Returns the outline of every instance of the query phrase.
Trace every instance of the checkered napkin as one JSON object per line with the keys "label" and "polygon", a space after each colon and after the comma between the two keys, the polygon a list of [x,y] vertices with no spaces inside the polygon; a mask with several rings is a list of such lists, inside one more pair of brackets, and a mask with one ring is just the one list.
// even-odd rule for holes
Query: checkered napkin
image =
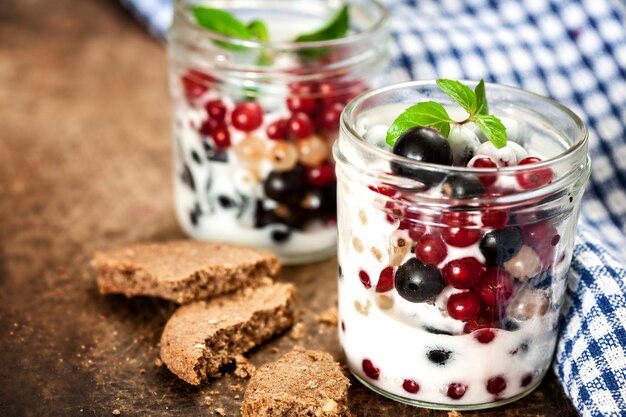
{"label": "checkered napkin", "polygon": [[[593,171],[583,204],[560,337],[554,365],[556,374],[581,416],[626,416],[626,96],[626,6],[617,0],[387,0],[392,12],[393,47],[391,76],[393,80],[446,78],[461,79],[480,79],[517,86],[552,97],[573,109],[589,126]],[[155,35],[161,36],[171,20],[171,0],[121,0],[130,7]]]}

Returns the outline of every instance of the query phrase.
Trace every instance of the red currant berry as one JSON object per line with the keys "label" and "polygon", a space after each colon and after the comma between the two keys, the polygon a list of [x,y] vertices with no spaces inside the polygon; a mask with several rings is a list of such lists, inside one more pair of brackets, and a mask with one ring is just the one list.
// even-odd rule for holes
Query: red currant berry
{"label": "red currant berry", "polygon": [[473,257],[464,257],[466,258],[455,259],[447,263],[442,270],[442,275],[446,284],[458,289],[470,289],[477,283],[485,269],[485,266]]}
{"label": "red currant berry", "polygon": [[498,394],[505,390],[507,385],[505,379],[501,377],[497,376],[499,377],[494,377],[489,379],[486,386],[487,391],[492,394]]}
{"label": "red currant berry", "polygon": [[405,379],[403,382],[403,389],[407,392],[412,394],[416,394],[419,390],[420,389],[419,384],[415,381],[411,379]]}
{"label": "red currant berry", "polygon": [[231,115],[231,122],[236,129],[246,132],[250,132],[260,127],[263,121],[263,112],[259,104],[254,102],[245,102],[237,104]]}
{"label": "red currant berry", "polygon": [[334,103],[333,105],[324,108],[320,116],[320,123],[323,128],[328,131],[335,131],[339,128],[340,117],[344,107],[344,105],[340,103]]}
{"label": "red currant berry", "polygon": [[221,124],[217,121],[213,119],[210,119],[203,121],[199,129],[199,133],[204,136],[210,136],[215,128]]}
{"label": "red currant berry", "polygon": [[210,89],[209,84],[215,81],[215,79],[209,75],[194,69],[190,69],[181,79],[185,95],[189,101],[198,99],[200,97]]}
{"label": "red currant berry", "polygon": [[[488,157],[481,157],[471,160],[471,166],[477,168],[497,168],[496,162],[492,159]],[[479,174],[478,177],[482,184],[486,187],[492,185],[496,182],[497,178],[497,174]]]}
{"label": "red currant berry", "polygon": [[560,241],[560,235],[556,234],[551,240],[550,243],[552,246],[556,246]]}
{"label": "red currant berry", "polygon": [[312,135],[314,131],[314,127],[312,122],[308,115],[304,113],[297,113],[289,119],[288,125],[289,133],[298,139],[303,139],[308,137]]}
{"label": "red currant berry", "polygon": [[313,186],[320,188],[330,184],[335,180],[335,170],[331,164],[327,163],[316,167],[308,167],[306,170],[306,178],[308,183]]}
{"label": "red currant berry", "polygon": [[380,372],[379,368],[375,367],[371,360],[365,358],[362,362],[362,368],[365,374],[370,378],[374,380],[376,380],[379,378]]}
{"label": "red currant berry", "polygon": [[453,383],[448,386],[447,390],[447,394],[449,398],[455,399],[459,399],[463,397],[467,389],[467,386],[463,384],[457,383]]}
{"label": "red currant berry", "polygon": [[213,128],[211,135],[216,147],[222,149],[230,147],[231,143],[230,138],[230,133],[227,126],[225,124],[221,124]]}
{"label": "red currant berry", "polygon": [[510,298],[513,292],[514,286],[514,278],[506,271],[496,267],[492,267],[486,269],[481,276],[479,281],[474,289],[480,299],[486,306],[493,307],[497,307]]}
{"label": "red currant berry", "polygon": [[475,225],[471,218],[471,214],[466,212],[454,211],[447,211],[443,213],[442,220],[443,224],[453,227],[461,227]]}
{"label": "red currant berry", "polygon": [[[533,169],[531,168],[521,171],[516,174],[516,181],[521,188],[526,190],[538,188],[552,182],[553,177],[553,173],[551,169],[546,167],[547,168],[537,168]],[[526,157],[520,161],[518,165],[527,165],[536,163],[541,161],[541,159],[534,157]]]}
{"label": "red currant berry", "polygon": [[422,236],[416,243],[415,254],[417,259],[427,265],[437,265],[445,259],[447,255],[447,249],[445,244],[441,238],[437,235],[428,233]]}
{"label": "red currant berry", "polygon": [[225,118],[226,112],[227,111],[226,107],[222,101],[218,99],[208,101],[205,105],[205,109],[210,119],[215,120],[219,122],[223,122]]}
{"label": "red currant berry", "polygon": [[392,267],[387,267],[381,271],[376,287],[376,292],[386,292],[392,290],[394,287],[394,273]]}
{"label": "red currant berry", "polygon": [[482,224],[486,227],[495,228],[499,228],[503,227],[507,224],[508,220],[508,215],[505,211],[493,209],[487,209],[482,212],[481,218]]}
{"label": "red currant berry", "polygon": [[267,128],[266,133],[269,139],[278,140],[286,139],[288,134],[288,121],[285,119],[279,119],[270,123]]}
{"label": "red currant berry", "polygon": [[453,246],[458,247],[466,247],[471,245],[477,242],[481,237],[481,231],[477,229],[471,229],[456,227],[452,227],[450,228],[444,228],[442,232],[442,236],[445,242]]}
{"label": "red currant berry", "polygon": [[296,96],[292,97],[288,97],[286,102],[289,110],[294,114],[300,112],[308,114],[306,115],[311,115],[315,114],[316,110],[316,103],[315,99],[305,97]]}
{"label": "red currant berry", "polygon": [[364,286],[367,289],[371,288],[371,281],[369,276],[366,271],[360,270],[359,273],[359,278],[361,282]]}
{"label": "red currant berry", "polygon": [[487,329],[483,329],[476,331],[474,337],[479,343],[483,344],[487,344],[491,342],[495,337],[495,334],[493,330]]}
{"label": "red currant berry", "polygon": [[426,226],[420,223],[414,223],[409,226],[408,230],[409,236],[413,241],[417,241],[425,234],[427,230]]}
{"label": "red currant berry", "polygon": [[525,243],[533,247],[538,247],[547,245],[547,242],[551,242],[558,234],[556,228],[548,221],[543,221],[526,225],[522,229],[522,236],[524,243]]}
{"label": "red currant berry", "polygon": [[395,195],[397,191],[393,189],[388,187],[382,186],[373,186],[369,185],[368,188],[373,191],[384,196],[390,197]]}
{"label": "red currant berry", "polygon": [[529,385],[532,382],[533,378],[532,374],[527,374],[523,376],[521,380],[521,387],[525,387]]}
{"label": "red currant berry", "polygon": [[477,317],[480,311],[480,301],[477,295],[472,292],[464,292],[451,295],[449,299],[448,298],[447,310],[450,316],[455,319],[464,321],[471,320]]}

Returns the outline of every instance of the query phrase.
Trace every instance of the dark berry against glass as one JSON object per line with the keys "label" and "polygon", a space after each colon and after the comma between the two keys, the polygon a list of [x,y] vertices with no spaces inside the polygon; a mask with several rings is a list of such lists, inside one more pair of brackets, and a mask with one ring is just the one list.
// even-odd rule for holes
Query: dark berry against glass
{"label": "dark berry against glass", "polygon": [[479,247],[485,259],[487,265],[501,265],[508,260],[514,257],[520,251],[522,244],[522,231],[517,227],[510,227],[506,228],[493,230],[486,233],[481,240]]}
{"label": "dark berry against glass", "polygon": [[[417,161],[449,166],[453,163],[452,151],[446,138],[440,134],[437,130],[427,127],[418,126],[407,130],[396,140],[393,149],[393,154]],[[433,172],[401,162],[392,162],[391,167],[392,172],[398,175],[408,177],[428,185],[433,185],[443,180],[445,174],[438,172]]]}
{"label": "dark berry against glass", "polygon": [[442,291],[445,286],[443,279],[439,270],[435,267],[426,265],[413,258],[400,266],[396,272],[395,279],[395,286],[400,296],[409,301],[416,303],[428,301],[434,298]]}
{"label": "dark berry against glass", "polygon": [[457,199],[467,199],[480,197],[484,193],[484,189],[482,183],[479,178],[471,174],[452,174],[447,176],[442,185],[442,193],[449,197]]}
{"label": "dark berry against glass", "polygon": [[278,202],[288,204],[295,204],[300,202],[308,189],[303,170],[297,166],[295,169],[285,172],[273,171],[268,175],[263,184],[263,188],[266,195],[270,198]]}

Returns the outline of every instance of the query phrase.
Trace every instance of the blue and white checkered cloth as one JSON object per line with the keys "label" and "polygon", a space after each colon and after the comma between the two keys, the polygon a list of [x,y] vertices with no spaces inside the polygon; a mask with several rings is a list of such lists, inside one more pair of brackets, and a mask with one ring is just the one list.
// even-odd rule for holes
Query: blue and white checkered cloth
{"label": "blue and white checkered cloth", "polygon": [[[617,0],[386,0],[392,11],[392,30],[395,41],[392,53],[392,78],[396,81],[433,78],[480,79],[517,86],[552,97],[570,107],[586,121],[590,129],[590,149],[593,161],[593,171],[582,209],[561,333],[554,365],[555,372],[580,414],[584,416],[626,416],[626,99],[626,5]],[[171,20],[171,0],[123,0],[156,36],[161,36]]]}

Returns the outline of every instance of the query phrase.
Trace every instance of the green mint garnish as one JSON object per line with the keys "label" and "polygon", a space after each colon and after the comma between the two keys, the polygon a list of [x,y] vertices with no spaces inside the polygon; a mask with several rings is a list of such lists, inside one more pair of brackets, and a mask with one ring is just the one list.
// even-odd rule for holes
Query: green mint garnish
{"label": "green mint garnish", "polygon": [[450,124],[453,120],[449,116],[444,107],[440,104],[432,101],[428,101],[415,104],[407,109],[397,117],[387,131],[386,140],[391,147],[402,133],[411,128],[417,126],[428,126],[433,127],[439,130],[441,134],[447,137],[450,130]]}
{"label": "green mint garnish", "polygon": [[428,126],[439,130],[442,135],[448,137],[450,130],[450,124],[462,125],[470,122],[475,124],[485,136],[489,140],[493,143],[496,148],[505,147],[507,140],[506,128],[498,118],[488,114],[489,110],[485,92],[484,80],[480,81],[474,90],[458,81],[439,78],[436,82],[440,89],[467,111],[469,117],[462,121],[455,121],[451,119],[445,109],[441,104],[431,101],[419,103],[408,108],[396,118],[387,131],[386,140],[389,145],[393,146],[398,137],[405,131],[416,126]]}
{"label": "green mint garnish", "polygon": [[476,115],[489,115],[489,110],[485,92],[484,80],[481,79],[475,88],[474,91],[476,98]]}
{"label": "green mint garnish", "polygon": [[[191,11],[199,25],[221,35],[244,40],[255,40],[261,42],[269,42],[269,31],[266,23],[260,20],[254,20],[246,24],[225,10],[201,6],[192,6]],[[324,26],[314,32],[301,35],[295,38],[294,42],[313,42],[337,39],[346,36],[349,29],[349,10],[348,5],[344,5]],[[308,58],[315,58],[325,54],[326,50],[321,47],[300,51],[301,55]],[[235,45],[222,41],[215,41],[219,45],[229,50],[240,51],[247,49],[239,45]],[[257,63],[262,66],[271,65],[273,60],[266,53],[262,53]]]}
{"label": "green mint garnish", "polygon": [[348,5],[343,5],[341,9],[321,28],[313,32],[296,37],[295,42],[313,42],[337,39],[345,37],[349,29],[349,10]]}
{"label": "green mint garnish", "polygon": [[198,24],[203,27],[217,33],[234,38],[245,40],[250,40],[253,36],[248,26],[239,20],[232,14],[224,10],[200,6],[192,6],[191,10]]}
{"label": "green mint garnish", "polygon": [[268,29],[266,25],[263,21],[259,20],[254,20],[249,23],[247,27],[249,32],[251,36],[255,38],[261,42],[265,42],[269,41],[269,33]]}

